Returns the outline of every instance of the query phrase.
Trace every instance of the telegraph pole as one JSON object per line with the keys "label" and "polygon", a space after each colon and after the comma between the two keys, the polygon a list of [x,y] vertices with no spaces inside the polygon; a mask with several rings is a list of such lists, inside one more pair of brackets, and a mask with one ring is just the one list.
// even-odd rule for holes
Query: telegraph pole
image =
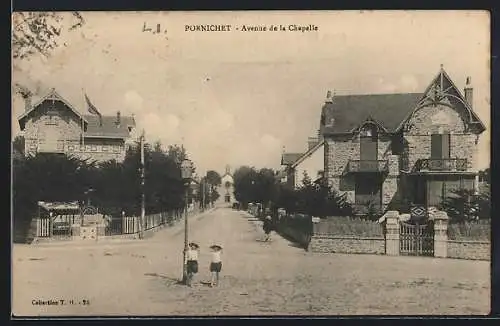
{"label": "telegraph pole", "polygon": [[206,181],[204,177],[202,180],[202,211],[206,210],[205,209],[205,183]]}
{"label": "telegraph pole", "polygon": [[141,170],[141,207],[140,228],[140,237],[142,240],[144,236],[144,232],[145,210],[145,167],[144,150],[145,132],[143,128],[140,138],[140,148]]}

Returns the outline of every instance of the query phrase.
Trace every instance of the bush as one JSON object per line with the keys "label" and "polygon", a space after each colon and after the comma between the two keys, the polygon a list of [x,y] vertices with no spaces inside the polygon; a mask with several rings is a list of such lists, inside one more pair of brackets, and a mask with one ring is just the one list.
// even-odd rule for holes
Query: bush
{"label": "bush", "polygon": [[462,222],[480,219],[490,219],[490,206],[491,208],[489,189],[480,193],[478,196],[474,195],[474,190],[464,189],[460,189],[452,192],[448,197],[444,199],[439,208],[440,209],[446,211],[449,217],[451,222]]}
{"label": "bush", "polygon": [[458,223],[450,223],[448,226],[448,238],[451,240],[479,241],[490,241],[491,233],[491,226],[488,220],[482,220],[478,221],[473,221]]}

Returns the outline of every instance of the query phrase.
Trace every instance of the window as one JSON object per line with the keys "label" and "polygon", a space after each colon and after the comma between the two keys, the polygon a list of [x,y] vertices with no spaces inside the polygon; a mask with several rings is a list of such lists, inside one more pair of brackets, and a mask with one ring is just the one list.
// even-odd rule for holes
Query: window
{"label": "window", "polygon": [[45,120],[45,125],[55,125],[59,124],[57,122],[57,117],[54,115],[48,115]]}
{"label": "window", "polygon": [[106,145],[102,145],[102,150],[103,152],[107,152],[108,150],[108,146]]}
{"label": "window", "polygon": [[97,146],[96,145],[92,145],[91,147],[91,151],[95,151],[93,152],[97,151]]}
{"label": "window", "polygon": [[447,133],[443,134],[432,134],[431,137],[431,158],[436,159],[445,159],[450,158],[450,135]]}
{"label": "window", "polygon": [[377,131],[375,127],[371,125],[367,125],[360,131],[360,159],[363,161],[372,161],[378,159],[378,142]]}

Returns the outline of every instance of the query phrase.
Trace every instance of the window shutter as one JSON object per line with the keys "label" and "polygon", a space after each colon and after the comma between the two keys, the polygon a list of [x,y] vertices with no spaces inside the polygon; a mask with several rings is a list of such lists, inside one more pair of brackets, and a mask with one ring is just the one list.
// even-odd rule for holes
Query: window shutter
{"label": "window shutter", "polygon": [[440,134],[432,134],[431,137],[431,158],[433,159],[442,158],[442,152],[443,148],[442,141],[442,135]]}
{"label": "window shutter", "polygon": [[450,135],[448,134],[443,134],[441,138],[442,142],[442,158],[446,158],[444,159],[450,158]]}

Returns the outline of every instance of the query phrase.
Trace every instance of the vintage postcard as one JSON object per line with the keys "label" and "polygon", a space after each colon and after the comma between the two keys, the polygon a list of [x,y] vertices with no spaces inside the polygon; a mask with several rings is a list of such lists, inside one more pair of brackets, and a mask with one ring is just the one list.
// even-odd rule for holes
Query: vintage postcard
{"label": "vintage postcard", "polygon": [[16,317],[43,316],[141,316],[488,315],[490,310],[490,15],[485,11],[288,11],[178,12],[16,12],[12,14],[12,315]]}

